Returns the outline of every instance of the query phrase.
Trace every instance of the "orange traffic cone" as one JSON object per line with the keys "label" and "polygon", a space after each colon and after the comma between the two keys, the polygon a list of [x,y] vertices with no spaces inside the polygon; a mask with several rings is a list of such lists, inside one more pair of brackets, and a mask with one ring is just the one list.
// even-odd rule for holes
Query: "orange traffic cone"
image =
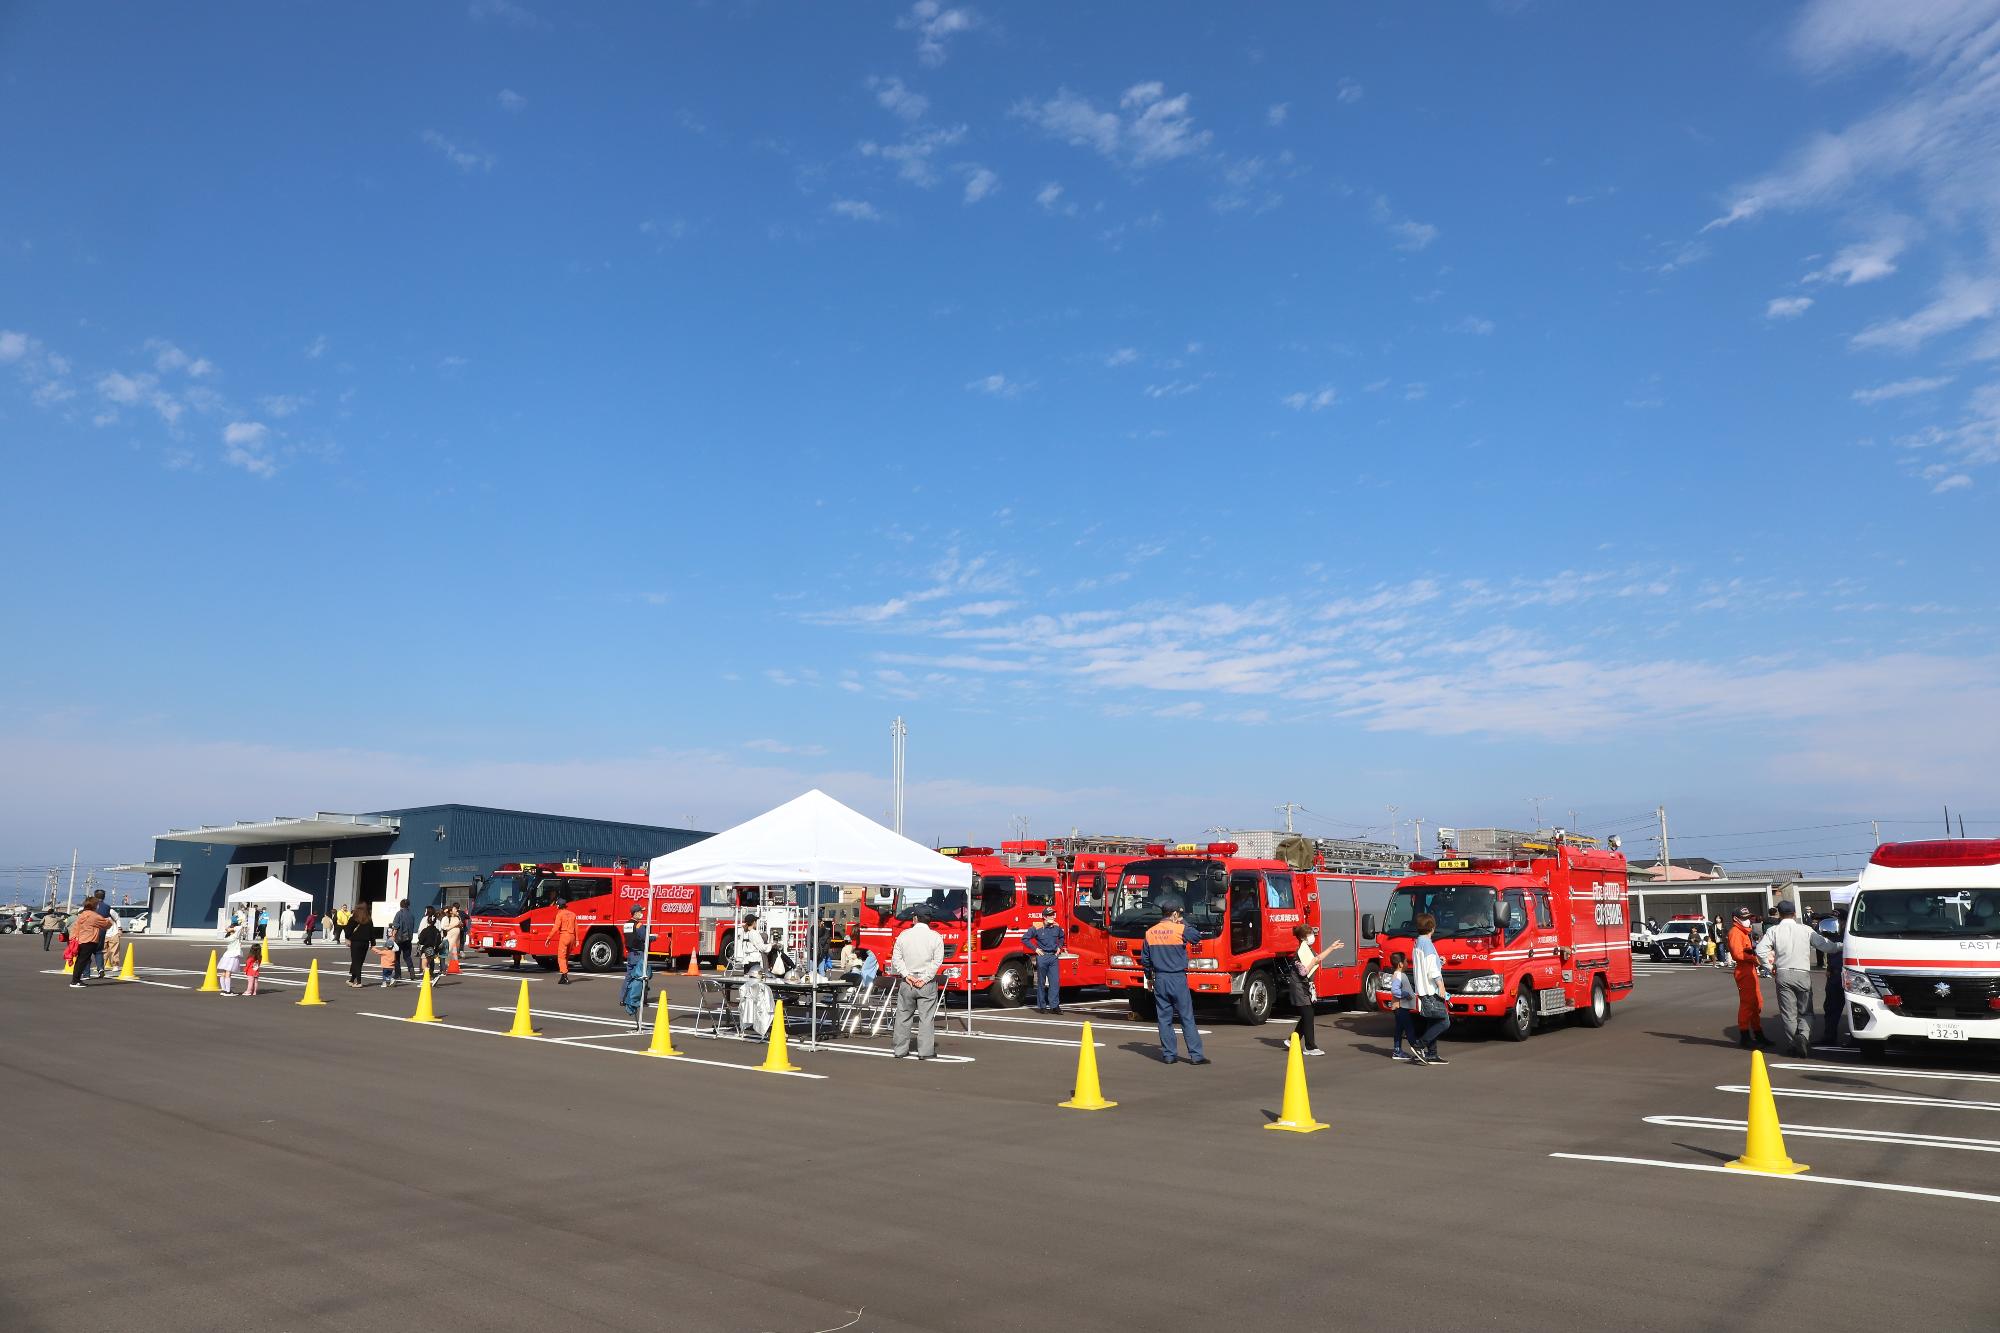
{"label": "orange traffic cone", "polygon": [[1287,1071],[1279,1120],[1265,1124],[1265,1129],[1304,1133],[1314,1132],[1330,1128],[1327,1124],[1313,1119],[1305,1078],[1299,1035],[1293,1033],[1288,1044]]}
{"label": "orange traffic cone", "polygon": [[458,975],[462,971],[459,959],[455,954],[448,958],[446,968],[446,973],[450,975]]}
{"label": "orange traffic cone", "polygon": [[693,976],[700,976],[700,967],[698,951],[691,947],[688,963],[684,975]]}
{"label": "orange traffic cone", "polygon": [[1082,1031],[1079,1059],[1073,1097],[1069,1100],[1058,1103],[1059,1107],[1092,1111],[1110,1109],[1118,1104],[1103,1097],[1099,1080],[1092,1026],[1087,1020]]}
{"label": "orange traffic cone", "polygon": [[1753,1051],[1753,1063],[1749,1094],[1746,1147],[1742,1156],[1725,1164],[1728,1168],[1762,1173],[1786,1175],[1804,1173],[1811,1168],[1791,1161],[1785,1149],[1779,1120],[1762,1051]]}

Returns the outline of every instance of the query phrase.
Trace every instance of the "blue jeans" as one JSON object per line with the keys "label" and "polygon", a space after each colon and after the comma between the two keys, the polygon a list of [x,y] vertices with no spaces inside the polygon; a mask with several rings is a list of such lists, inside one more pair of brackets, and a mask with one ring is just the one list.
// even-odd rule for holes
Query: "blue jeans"
{"label": "blue jeans", "polygon": [[1420,1014],[1412,1016],[1419,1022],[1429,1023],[1416,1039],[1415,1044],[1421,1047],[1427,1055],[1435,1053],[1437,1040],[1450,1025],[1450,1018],[1448,1014],[1431,1020],[1423,1020]]}
{"label": "blue jeans", "polygon": [[642,1007],[645,996],[645,975],[642,967],[628,966],[623,985],[621,999],[623,1006],[628,1012],[635,1013]]}
{"label": "blue jeans", "polygon": [[1037,954],[1035,958],[1036,976],[1036,995],[1035,1006],[1039,1009],[1052,1009],[1060,1006],[1059,958],[1055,955]]}
{"label": "blue jeans", "polygon": [[1195,1020],[1192,997],[1183,974],[1155,974],[1153,988],[1160,1038],[1164,1059],[1176,1059],[1176,1045],[1173,1026],[1178,1019],[1189,1060],[1203,1058],[1203,1050]]}
{"label": "blue jeans", "polygon": [[1394,1037],[1391,1049],[1398,1051],[1405,1050],[1415,1045],[1415,1014],[1407,1009],[1399,1007],[1393,1010],[1394,1024]]}

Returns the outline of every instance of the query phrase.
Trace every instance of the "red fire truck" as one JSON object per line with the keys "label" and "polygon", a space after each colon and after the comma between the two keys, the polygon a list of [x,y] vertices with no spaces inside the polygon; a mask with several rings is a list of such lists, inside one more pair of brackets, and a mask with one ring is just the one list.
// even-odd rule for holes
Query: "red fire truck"
{"label": "red fire truck", "polygon": [[1278,957],[1297,951],[1296,927],[1305,922],[1322,928],[1322,946],[1337,938],[1348,947],[1332,955],[1314,977],[1317,998],[1351,1000],[1373,994],[1378,963],[1374,935],[1379,914],[1396,880],[1390,875],[1326,869],[1296,870],[1286,860],[1240,857],[1238,843],[1152,845],[1147,856],[1124,865],[1112,896],[1107,932],[1110,938],[1106,983],[1114,993],[1125,993],[1135,1014],[1154,1017],[1153,997],[1145,990],[1140,955],[1144,932],[1161,918],[1160,900],[1171,895],[1183,904],[1186,919],[1205,939],[1190,949],[1189,985],[1198,1006],[1228,1003],[1239,1021],[1254,1025],[1267,1021],[1280,1005]]}
{"label": "red fire truck", "polygon": [[546,970],[558,967],[552,935],[557,899],[565,899],[577,917],[577,952],[573,955],[587,971],[606,971],[623,965],[625,954],[622,933],[633,909],[652,903],[653,956],[682,957],[697,947],[699,898],[695,886],[665,885],[649,888],[645,866],[590,866],[565,861],[561,863],[511,863],[500,866],[478,891],[473,906],[467,947],[500,957],[531,958]]}
{"label": "red fire truck", "polygon": [[1540,1021],[1574,1011],[1588,1027],[1603,1026],[1611,1004],[1631,995],[1633,975],[1627,918],[1627,863],[1621,852],[1581,845],[1558,831],[1548,839],[1520,839],[1491,856],[1442,855],[1416,862],[1390,899],[1378,944],[1378,963],[1385,971],[1393,954],[1411,955],[1417,916],[1428,913],[1437,919],[1433,942],[1439,954],[1453,1017],[1492,1019],[1510,1040],[1525,1040]]}
{"label": "red fire truck", "polygon": [[1001,847],[943,847],[940,853],[967,862],[975,871],[970,899],[964,891],[869,890],[860,904],[860,943],[886,965],[897,937],[920,905],[928,909],[945,947],[944,987],[950,991],[982,990],[997,1006],[1013,1007],[1027,1003],[1034,986],[1033,965],[1020,937],[1039,922],[1043,908],[1054,906],[1066,940],[1058,974],[1064,988],[1103,986],[1108,942],[1104,929],[1104,906],[1108,884],[1116,880],[1120,867],[1134,858],[1130,853],[1090,850],[1097,845],[1116,845],[1120,840],[1049,839],[1002,842]]}

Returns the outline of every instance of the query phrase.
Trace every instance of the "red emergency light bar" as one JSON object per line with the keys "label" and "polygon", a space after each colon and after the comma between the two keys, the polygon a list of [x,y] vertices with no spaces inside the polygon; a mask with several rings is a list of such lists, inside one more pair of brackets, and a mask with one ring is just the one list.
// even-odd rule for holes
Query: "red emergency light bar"
{"label": "red emergency light bar", "polygon": [[2000,839],[1939,839],[1935,840],[1880,844],[1870,858],[1872,864],[1888,867],[1912,868],[1966,866],[2000,864]]}
{"label": "red emergency light bar", "polygon": [[1232,842],[1213,842],[1203,845],[1191,843],[1167,844],[1147,844],[1146,853],[1153,856],[1186,855],[1232,856],[1237,853],[1239,845]]}
{"label": "red emergency light bar", "polygon": [[1002,853],[1012,855],[1030,854],[1034,855],[1047,854],[1049,850],[1048,840],[1008,840],[1001,844]]}
{"label": "red emergency light bar", "polygon": [[994,850],[990,847],[954,846],[938,848],[939,854],[949,857],[990,856]]}

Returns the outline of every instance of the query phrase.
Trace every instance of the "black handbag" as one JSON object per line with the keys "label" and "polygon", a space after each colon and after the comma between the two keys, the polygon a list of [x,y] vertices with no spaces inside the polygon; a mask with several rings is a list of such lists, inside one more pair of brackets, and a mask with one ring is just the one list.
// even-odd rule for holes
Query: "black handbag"
{"label": "black handbag", "polygon": [[1435,995],[1424,995],[1419,997],[1419,1015],[1427,1019],[1448,1018],[1448,1004],[1444,997]]}

